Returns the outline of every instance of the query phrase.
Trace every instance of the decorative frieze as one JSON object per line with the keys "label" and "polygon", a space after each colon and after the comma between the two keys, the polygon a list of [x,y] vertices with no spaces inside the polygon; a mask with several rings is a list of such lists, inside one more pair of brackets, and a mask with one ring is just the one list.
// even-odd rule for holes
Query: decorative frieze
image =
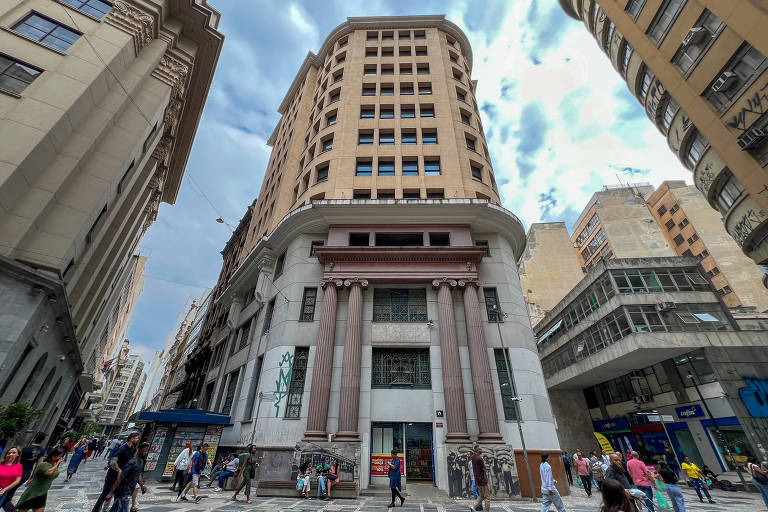
{"label": "decorative frieze", "polygon": [[151,75],[172,87],[172,99],[182,100],[186,87],[186,82],[190,72],[190,66],[168,52],[161,59],[158,65]]}
{"label": "decorative frieze", "polygon": [[115,0],[113,4],[113,8],[105,18],[105,22],[122,30],[133,37],[136,55],[155,38],[155,17],[129,4],[123,0]]}
{"label": "decorative frieze", "polygon": [[173,138],[165,135],[163,135],[153,151],[152,156],[160,162],[164,162],[170,153],[173,142]]}

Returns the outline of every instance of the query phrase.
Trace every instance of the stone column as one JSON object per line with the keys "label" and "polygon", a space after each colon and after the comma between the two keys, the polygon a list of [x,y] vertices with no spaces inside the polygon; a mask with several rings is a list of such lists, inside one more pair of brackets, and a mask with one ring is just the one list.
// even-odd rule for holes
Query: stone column
{"label": "stone column", "polygon": [[440,345],[446,422],[447,426],[446,442],[469,442],[469,437],[467,431],[467,425],[462,376],[451,289],[457,285],[456,281],[443,278],[432,282],[433,286],[437,289]]}
{"label": "stone column", "polygon": [[315,352],[307,426],[304,438],[310,441],[327,441],[326,429],[332,376],[337,304],[337,288],[342,286],[342,280],[325,279],[320,282],[324,292],[322,308]]}
{"label": "stone column", "polygon": [[362,290],[368,285],[368,281],[356,278],[344,281],[344,286],[350,288],[348,303],[348,310],[345,342],[342,366],[342,375],[339,410],[339,425],[335,440],[340,441],[360,441],[358,427],[361,369],[362,331]]}
{"label": "stone column", "polygon": [[479,424],[479,442],[498,443],[504,442],[500,433],[499,424],[492,378],[483,326],[483,322],[478,294],[477,284],[476,280],[460,280],[459,285],[464,288],[463,297],[473,388]]}

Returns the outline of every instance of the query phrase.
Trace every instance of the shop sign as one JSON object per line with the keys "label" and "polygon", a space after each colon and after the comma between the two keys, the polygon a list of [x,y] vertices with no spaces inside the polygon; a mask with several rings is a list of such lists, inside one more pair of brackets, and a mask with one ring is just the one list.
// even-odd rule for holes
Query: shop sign
{"label": "shop sign", "polygon": [[681,419],[687,419],[692,418],[703,417],[704,413],[702,407],[697,404],[693,404],[688,406],[675,408],[677,416]]}
{"label": "shop sign", "polygon": [[657,423],[661,421],[661,417],[660,415],[655,415],[651,414],[647,415],[648,422],[653,422]]}
{"label": "shop sign", "polygon": [[[371,476],[388,476],[389,469],[387,465],[392,459],[391,453],[372,453],[371,458]],[[404,453],[398,453],[398,457],[400,458],[401,462],[400,470],[402,475],[405,475]]]}
{"label": "shop sign", "polygon": [[628,431],[630,431],[630,427],[628,419],[624,417],[620,417],[602,420],[593,421],[593,425],[594,431],[599,432]]}
{"label": "shop sign", "polygon": [[661,415],[661,418],[662,422],[674,422],[674,417],[671,415]]}

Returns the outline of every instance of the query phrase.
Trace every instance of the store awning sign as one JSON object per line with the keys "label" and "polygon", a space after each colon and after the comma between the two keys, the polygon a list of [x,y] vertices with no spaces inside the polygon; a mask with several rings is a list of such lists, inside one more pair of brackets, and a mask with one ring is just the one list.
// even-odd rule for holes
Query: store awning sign
{"label": "store awning sign", "polygon": [[598,441],[603,451],[609,453],[615,453],[615,451],[607,438],[603,435],[597,432],[593,432]]}
{"label": "store awning sign", "polygon": [[625,417],[613,418],[593,421],[593,430],[597,432],[609,433],[616,432],[630,432],[630,427],[629,420]]}
{"label": "store awning sign", "polygon": [[675,408],[677,416],[681,419],[687,419],[700,417],[704,417],[704,412],[700,404],[693,404],[688,406],[680,407]]}

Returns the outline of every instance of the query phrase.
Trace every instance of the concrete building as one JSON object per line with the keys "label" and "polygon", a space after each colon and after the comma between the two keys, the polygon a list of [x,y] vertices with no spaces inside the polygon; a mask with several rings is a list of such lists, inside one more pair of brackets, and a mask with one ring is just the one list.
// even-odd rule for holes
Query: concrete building
{"label": "concrete building", "polygon": [[650,211],[660,227],[668,242],[678,255],[696,256],[711,279],[718,292],[722,295],[724,303],[730,308],[742,307],[753,308],[758,312],[768,311],[768,277],[746,257],[724,228],[719,214],[711,209],[702,194],[693,185],[687,185],[682,181],[666,181],[647,200]]}
{"label": "concrete building", "polygon": [[99,418],[99,424],[104,426],[105,434],[110,435],[119,432],[125,419],[130,415],[137,400],[146,378],[144,371],[144,363],[140,356],[133,354],[129,354],[126,359],[124,365],[120,370],[114,382]]}
{"label": "concrete building", "polygon": [[764,27],[768,25],[768,13],[763,2],[752,0],[735,0],[724,2],[712,0],[560,0],[560,5],[569,16],[582,21],[645,109],[649,117],[667,138],[670,148],[693,174],[693,181],[713,208],[722,212],[725,229],[737,242],[747,256],[768,269],[768,177],[765,166],[768,161],[768,99],[765,88],[768,77],[768,40]]}
{"label": "concrete building", "polygon": [[526,236],[526,247],[518,265],[522,289],[528,306],[531,323],[534,327],[584,276],[584,271],[576,255],[565,223],[561,222],[533,223]]}
{"label": "concrete building", "polygon": [[758,395],[768,376],[767,331],[744,330],[732,316],[696,258],[690,257],[615,259],[598,262],[585,277],[536,327],[537,344],[555,417],[568,420],[558,422],[558,434],[563,448],[595,449],[599,446],[593,432],[603,434],[616,450],[636,449],[648,457],[673,452],[680,460],[685,454],[700,465],[707,464],[717,472],[734,469],[736,464],[743,464],[748,456],[765,457],[768,444],[768,424]]}
{"label": "concrete building", "polygon": [[[128,267],[142,235],[155,219],[161,202],[174,204],[224,39],[217,29],[220,15],[203,0],[103,1],[24,0],[2,3],[0,14],[0,119],[0,255],[44,274],[65,288],[67,309],[47,306],[64,323],[75,327],[74,338],[86,377],[75,383],[76,374],[61,374],[72,402],[79,403],[84,393],[91,391],[96,364],[104,349],[104,326],[114,310],[107,304],[112,287]],[[0,315],[14,325],[9,330],[21,337],[5,340],[0,364],[17,369],[26,379],[41,356],[51,350],[25,323],[30,319],[16,311],[29,300],[23,291],[25,280],[17,285],[21,292],[0,302]],[[30,389],[40,389],[50,367],[45,366],[30,383]],[[67,426],[74,426],[74,414],[61,418]]]}
{"label": "concrete building", "polygon": [[155,351],[155,352],[147,370],[147,378],[139,396],[139,410],[150,410],[153,399],[159,388],[160,382],[164,373],[165,366],[164,363],[164,350]]}
{"label": "concrete building", "polygon": [[[210,358],[190,367],[198,380],[199,406],[230,415],[231,426],[225,427],[219,446],[239,449],[252,441],[276,463],[261,470],[260,480],[291,479],[290,466],[311,458],[339,458],[343,480],[355,480],[360,488],[387,485],[384,457],[394,447],[403,453],[406,485],[421,481],[456,496],[467,495],[465,450],[474,442],[484,443],[495,494],[530,495],[529,481],[516,421],[519,417],[537,480],[536,461],[540,452],[558,453],[556,433],[516,266],[526,244],[522,223],[500,203],[474,93],[477,83],[471,79],[472,52],[464,32],[440,15],[407,17],[351,18],[332,31],[317,54],[308,54],[279,109],[282,117],[269,141],[273,149],[259,198],[253,206],[249,225],[230,241],[229,247],[246,237],[241,258],[225,248],[225,261],[239,261],[230,272],[226,265],[215,291],[212,309],[224,308],[215,336],[209,338]],[[555,457],[559,482],[566,482]]]}

